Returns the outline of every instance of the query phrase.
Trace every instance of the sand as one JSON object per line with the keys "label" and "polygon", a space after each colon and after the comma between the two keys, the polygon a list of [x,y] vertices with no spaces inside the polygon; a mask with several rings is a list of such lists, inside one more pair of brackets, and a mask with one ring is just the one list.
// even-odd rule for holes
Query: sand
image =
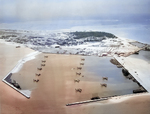
{"label": "sand", "polygon": [[7,75],[7,73],[11,71],[15,66],[19,60],[26,56],[26,55],[31,53],[35,51],[28,48],[22,46],[21,48],[16,48],[16,46],[14,45],[8,45],[4,43],[0,43],[0,71],[1,69],[0,74],[0,79],[4,78],[5,75]]}
{"label": "sand", "polygon": [[[149,108],[150,104],[150,95],[148,94],[142,94],[144,95],[132,96],[134,97],[128,96],[126,98],[124,97],[117,97],[115,100],[115,97],[112,101],[112,99],[107,101],[92,103],[84,105],[81,105],[77,107],[73,107],[72,109],[69,109],[68,114],[73,112],[76,111],[76,113],[83,114],[102,114],[100,113],[105,114],[149,114],[150,110]],[[75,110],[79,109],[78,110],[78,111]]]}
{"label": "sand", "polygon": [[[81,105],[71,106],[67,107],[66,104],[82,100],[89,100],[97,89],[97,83],[86,81],[82,81],[78,83],[73,80],[79,78],[81,79],[86,77],[81,77],[76,75],[76,72],[80,72],[75,67],[80,66],[81,58],[85,57],[70,55],[44,54],[39,54],[36,58],[25,63],[23,67],[21,68],[19,72],[13,74],[13,78],[15,78],[19,83],[21,80],[21,85],[24,89],[28,89],[32,90],[31,97],[32,98],[28,99],[1,81],[0,84],[0,114],[100,114],[98,113],[107,114],[142,114],[140,113],[146,114],[150,114],[150,94],[142,94],[137,96],[127,97],[127,99],[120,100],[119,98],[115,99],[111,99],[106,101],[92,103]],[[1,74],[1,77],[9,72],[16,63],[22,56],[31,51],[29,50],[24,52],[20,50],[21,55],[17,58],[12,56],[9,60],[7,64],[5,64],[6,71]],[[37,67],[41,67],[41,60],[46,60],[45,66],[43,66],[41,71],[37,70]],[[80,93],[75,91],[76,88],[81,88],[84,90]],[[39,79],[39,82],[33,82],[33,78]],[[35,73],[40,73],[42,76],[35,76]],[[43,57],[48,55],[48,58]],[[11,65],[10,68],[6,66]],[[13,64],[10,62],[13,61]],[[2,67],[2,63],[0,66]],[[82,69],[81,71],[82,74]]]}

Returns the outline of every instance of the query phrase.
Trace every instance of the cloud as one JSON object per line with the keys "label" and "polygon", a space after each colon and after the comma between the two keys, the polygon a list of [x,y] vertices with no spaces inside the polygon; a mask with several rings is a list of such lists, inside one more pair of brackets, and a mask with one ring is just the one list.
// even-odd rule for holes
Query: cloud
{"label": "cloud", "polygon": [[144,15],[150,15],[149,0],[128,0],[124,1],[116,0],[79,0],[51,0],[11,0],[5,0],[5,2],[2,2],[2,0],[0,0],[0,20],[8,20],[8,18],[18,21],[47,21],[56,20],[71,19],[71,20],[75,19],[75,20],[79,19],[83,20],[90,19],[109,19],[114,18],[114,19],[123,17],[123,18],[127,17],[131,17],[135,15],[143,16]]}

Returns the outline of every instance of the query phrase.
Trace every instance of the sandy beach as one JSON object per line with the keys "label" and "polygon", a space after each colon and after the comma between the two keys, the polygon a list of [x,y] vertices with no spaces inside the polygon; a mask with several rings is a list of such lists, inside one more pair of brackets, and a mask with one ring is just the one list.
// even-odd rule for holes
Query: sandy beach
{"label": "sandy beach", "polygon": [[145,114],[149,114],[150,110],[149,108],[150,104],[150,99],[149,101],[150,95],[148,94],[143,94],[141,95],[136,96],[119,97],[111,99],[107,101],[92,103],[83,105],[75,106],[71,108],[69,108],[67,113],[70,114],[74,114],[71,112],[82,114],[97,114],[101,113],[104,114],[140,114],[144,113]]}
{"label": "sandy beach", "polygon": [[1,70],[0,75],[0,79],[4,78],[4,77],[7,73],[13,69],[20,59],[21,59],[27,55],[35,51],[28,48],[21,46],[20,48],[16,48],[16,46],[14,45],[2,43],[0,43],[0,65],[1,63],[0,68]]}
{"label": "sandy beach", "polygon": [[[37,54],[36,58],[26,62],[20,70],[12,75],[13,79],[21,83],[21,87],[24,89],[32,90],[30,99],[28,99],[1,81],[0,82],[0,114],[78,114],[100,114],[98,113],[107,114],[149,114],[150,112],[150,94],[147,93],[133,96],[118,97],[110,99],[106,101],[103,101],[92,103],[87,104],[70,106],[66,106],[66,104],[79,101],[88,100],[94,95],[92,94],[99,89],[99,83],[92,82],[88,81],[83,81],[81,80],[87,77],[82,77],[82,72],[88,72],[85,67],[80,65],[81,61],[83,63],[85,62],[80,59],[85,57],[83,56],[72,55],[50,54],[42,53],[38,55]],[[11,71],[14,66],[16,65],[19,60],[27,54],[35,51],[27,48],[21,48],[17,49],[13,46],[9,46],[1,43],[0,48],[0,52],[1,60],[0,69],[3,69],[0,75],[2,79],[7,73]],[[78,88],[82,88],[82,92],[77,92],[74,90]],[[80,79],[82,82],[74,82],[74,79]],[[33,79],[39,79],[39,82],[33,82]],[[81,76],[76,75],[76,72],[81,72]],[[82,70],[77,70],[77,67],[82,67]],[[40,76],[36,76],[35,73],[41,74]],[[37,68],[42,68],[42,70],[38,70]],[[45,64],[45,67],[40,65]],[[47,61],[44,63],[42,61]]]}

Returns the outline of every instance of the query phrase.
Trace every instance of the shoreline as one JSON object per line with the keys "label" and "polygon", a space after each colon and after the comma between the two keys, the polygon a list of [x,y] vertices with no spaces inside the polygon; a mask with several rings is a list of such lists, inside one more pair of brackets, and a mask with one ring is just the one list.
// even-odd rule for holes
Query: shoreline
{"label": "shoreline", "polygon": [[[87,114],[87,110],[92,113],[93,112],[97,113],[107,108],[116,109],[115,107],[122,112],[126,111],[127,108],[131,113],[133,111],[132,107],[131,110],[125,103],[133,104],[132,105],[133,108],[136,104],[136,102],[140,103],[139,106],[143,106],[141,110],[145,110],[144,109],[143,107],[147,104],[141,104],[146,101],[145,100],[149,101],[150,93],[136,94],[130,96],[126,95],[127,96],[117,96],[105,101],[101,101],[99,102],[82,105],[73,106],[72,108],[68,108],[64,105],[70,102],[76,102],[82,100],[91,98],[90,87],[89,86],[85,87],[88,89],[82,91],[81,93],[77,92],[75,92],[75,89],[79,88],[84,87],[86,82],[83,83],[83,85],[81,81],[79,84],[74,82],[74,79],[76,79],[79,77],[75,73],[80,71],[76,69],[78,68],[76,67],[80,66],[81,60],[85,56],[75,55],[77,56],[71,55],[62,55],[42,53],[40,54],[35,57],[37,59],[31,59],[24,64],[22,68],[17,72],[13,74],[15,80],[19,77],[22,82],[25,86],[27,89],[26,84],[30,87],[31,87],[35,84],[36,86],[32,91],[30,99],[27,99],[23,96],[8,86],[3,84],[4,83],[0,82],[1,87],[0,94],[0,106],[2,110],[0,112],[3,113],[9,113],[13,112],[13,113],[17,114],[25,112],[25,113],[40,114],[46,113],[49,114],[49,113],[54,114],[58,113],[62,114],[69,114],[73,113],[76,114],[77,112],[80,114]],[[15,58],[15,59],[14,63],[23,58],[23,55],[27,55],[27,53],[32,52],[36,52],[27,48],[26,47],[27,51],[26,53],[22,55],[18,54],[19,57]],[[3,74],[10,72],[14,64],[12,64],[12,66],[6,69],[7,70],[1,74]],[[38,83],[33,83],[33,78],[39,79]],[[14,58],[6,63],[6,68],[14,59]],[[42,66],[41,65],[42,60],[46,61],[45,66]],[[140,98],[144,98],[144,101],[139,100],[135,100],[136,97],[136,99]],[[42,67],[42,71],[36,69],[40,67]],[[40,76],[36,76],[35,73],[37,73],[41,74]],[[21,50],[16,52],[18,53],[22,52]],[[19,50],[15,48],[15,46],[14,45],[14,50]],[[117,114],[113,111],[112,114]],[[100,108],[101,105],[104,109]],[[45,56],[49,56],[46,59]],[[123,109],[122,106],[126,106]],[[111,111],[107,113],[110,113],[112,112]],[[8,56],[12,55],[12,53]],[[148,96],[148,98],[146,97],[144,96]],[[103,111],[107,112],[107,110]],[[146,112],[148,109],[147,107]],[[117,105],[120,104],[120,106]],[[7,52],[6,55],[8,54]],[[32,83],[31,85],[29,84]]]}

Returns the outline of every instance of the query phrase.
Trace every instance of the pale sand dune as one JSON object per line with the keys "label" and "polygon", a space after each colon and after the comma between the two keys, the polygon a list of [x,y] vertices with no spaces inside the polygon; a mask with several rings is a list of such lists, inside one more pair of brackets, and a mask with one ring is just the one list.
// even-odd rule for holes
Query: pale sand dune
{"label": "pale sand dune", "polygon": [[[73,106],[66,106],[66,104],[82,100],[88,100],[92,97],[92,93],[96,92],[99,88],[99,84],[94,82],[84,81],[76,84],[73,80],[80,76],[76,76],[77,69],[72,69],[77,67],[81,61],[81,56],[67,55],[45,54],[39,54],[36,58],[25,63],[21,70],[11,76],[19,82],[21,81],[21,86],[27,89],[33,89],[30,100],[28,99],[4,83],[0,81],[0,114],[128,114],[150,114],[150,96],[149,94],[132,97],[122,100],[117,99],[113,99],[105,101],[86,104]],[[17,63],[17,59],[15,57],[11,57],[11,58],[8,62],[4,68],[8,69],[2,74],[8,73],[10,69],[7,65],[11,65],[11,69],[15,64],[15,60]],[[37,70],[37,67],[41,67],[41,60],[46,60],[45,66],[43,66],[41,71]],[[75,88],[81,88],[84,90],[80,93],[75,92]],[[33,78],[39,79],[38,83],[33,83]],[[41,76],[35,76],[35,72],[41,73]],[[19,59],[23,56],[22,51],[20,51],[21,55],[17,58]],[[11,60],[12,62],[14,58],[14,64],[11,64]],[[46,55],[48,58],[43,57]],[[85,77],[81,77],[81,79],[83,78]],[[26,51],[29,52],[31,51]]]}

